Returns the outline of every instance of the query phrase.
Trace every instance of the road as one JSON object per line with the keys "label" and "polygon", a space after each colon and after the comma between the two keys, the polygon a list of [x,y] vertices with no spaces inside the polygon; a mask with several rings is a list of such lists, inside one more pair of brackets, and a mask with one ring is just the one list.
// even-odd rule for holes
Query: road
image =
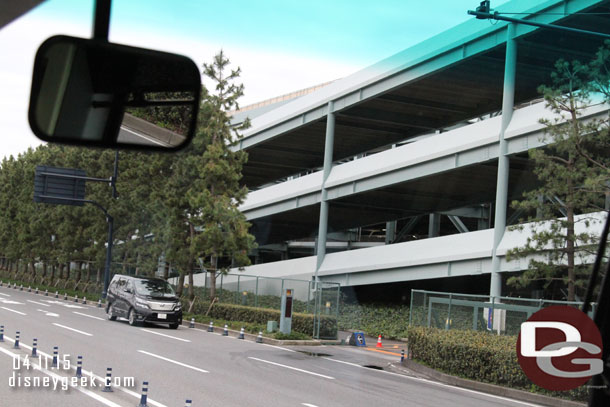
{"label": "road", "polygon": [[[398,361],[395,355],[342,346],[296,347],[279,347],[228,337],[182,326],[177,330],[155,325],[132,327],[124,321],[107,321],[103,310],[91,305],[85,305],[9,288],[4,285],[0,290],[0,325],[4,326],[4,342],[0,343],[0,399],[3,406],[107,406],[135,406],[139,404],[142,382],[149,381],[148,406],[184,406],[186,399],[193,399],[193,406],[300,406],[313,407],[352,406],[532,406],[531,404],[437,383],[412,375],[397,374],[388,370],[389,365]],[[105,376],[107,367],[111,367],[113,380],[123,379],[123,386],[113,387],[113,392],[102,392],[103,385],[98,381],[96,386],[75,386],[63,391],[60,379],[74,376],[74,365],[79,354],[83,357],[84,378],[90,378],[90,372],[99,377]],[[72,364],[68,370],[51,368],[51,358],[54,346],[58,346],[59,360],[67,359]],[[38,340],[39,359],[28,356],[31,365],[28,370],[24,365],[26,355],[30,355],[34,337]],[[40,387],[23,387],[24,378],[40,377]],[[20,330],[20,349],[14,349],[15,332]],[[49,377],[49,387],[42,387],[44,376]],[[17,359],[21,361],[20,370],[15,371]],[[15,386],[11,387],[10,377],[15,377]],[[16,382],[20,376],[22,386],[18,387]],[[54,377],[58,388],[52,389]],[[381,370],[363,366],[377,366]],[[40,365],[42,370],[33,369]]]}

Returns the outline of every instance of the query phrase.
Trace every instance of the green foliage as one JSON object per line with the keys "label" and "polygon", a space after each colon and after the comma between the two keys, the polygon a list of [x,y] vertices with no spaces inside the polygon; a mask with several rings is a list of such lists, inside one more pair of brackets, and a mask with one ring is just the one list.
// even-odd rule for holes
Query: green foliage
{"label": "green foliage", "polygon": [[289,334],[285,334],[281,332],[279,332],[275,333],[274,338],[280,340],[306,340],[311,339],[311,337],[299,332],[294,332],[294,331]]}
{"label": "green foliage", "polygon": [[444,330],[433,328],[410,328],[407,335],[409,350],[412,354],[413,359],[435,369],[454,375],[473,380],[543,393],[551,396],[564,397],[576,400],[586,400],[587,391],[581,387],[569,392],[550,392],[539,388],[532,383],[523,372],[517,360],[516,347],[517,336],[502,336],[476,331]]}
{"label": "green foliage", "polygon": [[[225,76],[228,61],[221,52],[211,65],[204,65],[205,73],[216,82],[215,92],[210,93],[203,88],[198,130],[191,145],[178,154],[162,154],[123,152],[119,154],[119,171],[117,183],[118,199],[113,199],[108,182],[87,182],[86,198],[103,205],[114,218],[114,238],[113,261],[124,263],[122,272],[127,272],[127,264],[134,264],[137,274],[152,274],[157,268],[161,256],[181,273],[180,282],[191,273],[196,259],[201,258],[217,272],[231,265],[240,266],[249,264],[247,254],[255,240],[248,232],[249,225],[237,208],[248,192],[240,183],[242,165],[247,161],[247,153],[229,150],[239,136],[231,127],[226,110],[237,106],[237,100],[243,93],[243,86],[232,85],[239,74],[239,69]],[[69,262],[79,270],[84,262],[99,270],[104,267],[107,226],[104,215],[94,205],[74,206],[33,203],[33,186],[35,166],[40,165],[83,169],[89,177],[108,179],[113,174],[115,151],[47,144],[0,162],[0,268],[15,267],[19,263],[34,275],[34,265],[49,271],[57,270],[52,279],[69,279]],[[165,110],[157,108],[136,109],[135,114],[179,132],[183,132],[188,114],[182,107],[172,106]],[[212,259],[221,260],[218,268]],[[180,96],[159,94],[158,97]]]}
{"label": "green foliage", "polygon": [[[259,308],[229,304],[220,304],[216,303],[210,310],[209,317],[222,319],[228,321],[240,321],[258,324],[266,328],[267,321],[280,321],[280,311],[278,310]],[[313,331],[314,316],[310,314],[293,313],[292,322],[292,330],[307,335],[311,335]],[[331,316],[320,316],[320,336],[326,338],[336,338],[337,330],[337,320]],[[196,299],[192,312],[195,314],[203,315],[208,311],[209,303]],[[187,299],[182,299],[184,309],[188,309],[189,305]]]}
{"label": "green foliage", "polygon": [[359,330],[371,336],[378,336],[380,333],[384,338],[395,339],[400,339],[406,337],[407,328],[409,320],[409,308],[404,305],[366,304],[341,304],[338,323],[340,330]]}
{"label": "green foliage", "polygon": [[44,293],[45,290],[48,290],[49,298],[54,298],[54,294],[57,290],[62,299],[64,294],[67,294],[69,299],[72,300],[76,294],[81,302],[83,297],[85,296],[88,302],[96,302],[101,299],[101,287],[98,285],[86,285],[87,289],[83,290],[84,286],[80,286],[79,289],[74,289],[74,284],[69,285],[65,288],[59,288],[52,285],[35,283],[28,279],[12,278],[5,272],[0,272],[0,279],[4,285],[9,283],[12,284],[17,284],[17,286],[24,285],[24,290],[29,286],[31,286],[33,292],[37,287],[40,293]]}
{"label": "green foliage", "polygon": [[[512,249],[508,254],[509,259],[529,257],[529,270],[508,280],[509,285],[524,287],[535,281],[543,281],[545,289],[555,282],[563,283],[568,289],[567,300],[574,301],[579,287],[582,291],[586,282],[586,269],[578,266],[579,258],[592,254],[598,237],[586,231],[594,220],[587,217],[577,219],[576,215],[603,210],[605,193],[610,192],[610,156],[607,150],[610,140],[608,118],[581,120],[584,111],[593,105],[592,93],[602,94],[606,102],[610,101],[607,82],[607,66],[610,62],[610,42],[606,42],[606,46],[598,51],[596,58],[588,64],[558,60],[552,75],[552,85],[538,88],[554,118],[539,120],[546,127],[543,140],[549,147],[530,150],[529,155],[535,166],[534,172],[539,182],[538,187],[524,193],[523,199],[512,203],[514,209],[523,211],[529,216],[525,221],[538,223],[516,226],[518,230],[530,229],[531,235],[524,246]],[[585,232],[577,233],[576,229],[579,221],[585,224]]]}

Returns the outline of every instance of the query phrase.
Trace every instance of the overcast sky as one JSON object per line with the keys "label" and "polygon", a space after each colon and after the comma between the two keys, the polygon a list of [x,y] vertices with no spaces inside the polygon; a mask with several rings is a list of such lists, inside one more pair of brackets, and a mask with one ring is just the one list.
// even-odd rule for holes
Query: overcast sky
{"label": "overcast sky", "polygon": [[[241,67],[245,94],[239,105],[246,105],[346,76],[471,18],[465,12],[478,6],[479,0],[310,0],[306,1],[276,0],[242,0],[220,1],[192,0],[113,0],[109,41],[189,55],[199,66],[209,61],[218,50],[223,49],[234,65]],[[34,55],[40,43],[50,36],[60,34],[89,38],[92,26],[93,0],[48,0],[41,5],[0,30],[0,157],[17,154],[40,143],[31,132],[26,119]],[[492,1],[492,8],[507,1]]]}

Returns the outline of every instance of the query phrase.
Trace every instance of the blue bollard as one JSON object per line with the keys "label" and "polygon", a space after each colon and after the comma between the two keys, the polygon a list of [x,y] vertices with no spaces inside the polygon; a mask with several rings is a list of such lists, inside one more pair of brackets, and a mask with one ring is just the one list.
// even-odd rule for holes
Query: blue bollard
{"label": "blue bollard", "polygon": [[140,403],[138,406],[139,407],[147,407],[147,398],[148,386],[148,382],[146,381],[143,382],[141,398]]}
{"label": "blue bollard", "polygon": [[53,356],[52,363],[51,367],[58,367],[58,348],[59,347],[55,346],[53,348]]}
{"label": "blue bollard", "polygon": [[105,381],[104,382],[104,388],[101,390],[104,392],[113,392],[112,388],[110,387],[111,381],[112,372],[112,368],[107,368]]}
{"label": "blue bollard", "polygon": [[82,356],[80,355],[78,356],[77,357],[77,362],[76,377],[80,378],[81,376],[82,378]]}

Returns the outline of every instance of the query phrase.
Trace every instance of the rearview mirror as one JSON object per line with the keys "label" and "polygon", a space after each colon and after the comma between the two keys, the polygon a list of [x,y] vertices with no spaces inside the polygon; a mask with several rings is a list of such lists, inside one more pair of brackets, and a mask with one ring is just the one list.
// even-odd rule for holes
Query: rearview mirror
{"label": "rearview mirror", "polygon": [[199,70],[192,60],[184,56],[92,40],[63,36],[54,36],[45,41],[38,49],[35,60],[28,117],[31,129],[37,137],[45,141],[116,148],[132,148],[162,150],[176,150],[187,145],[194,135],[201,91],[201,83]]}

